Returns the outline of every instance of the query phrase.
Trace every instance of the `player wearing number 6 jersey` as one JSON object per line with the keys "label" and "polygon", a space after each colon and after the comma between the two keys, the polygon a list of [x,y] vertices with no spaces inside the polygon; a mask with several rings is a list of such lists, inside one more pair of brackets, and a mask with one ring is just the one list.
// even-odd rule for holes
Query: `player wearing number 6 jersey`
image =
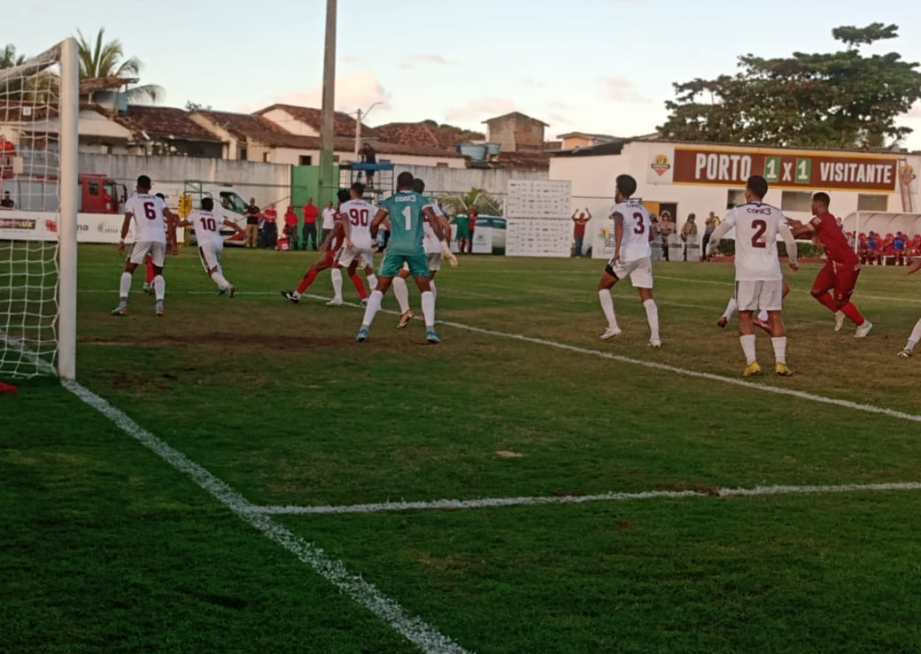
{"label": "player wearing number 6 jersey", "polygon": [[435,303],[429,280],[429,266],[423,247],[424,230],[423,226],[424,220],[429,222],[441,244],[443,256],[454,266],[458,262],[447,246],[441,225],[432,209],[432,204],[427,198],[413,190],[414,176],[408,172],[402,172],[397,179],[397,192],[382,202],[371,224],[371,237],[375,238],[380,225],[389,215],[391,227],[391,235],[375,289],[370,296],[363,320],[356,338],[360,343],[367,340],[370,326],[376,314],[380,309],[382,298],[405,262],[408,266],[422,295],[422,305],[426,328],[426,337],[429,343],[438,343],[439,339],[434,331]]}
{"label": "player wearing number 6 jersey", "polygon": [[777,234],[781,234],[787,249],[790,267],[795,271],[799,269],[796,260],[797,247],[793,235],[781,210],[761,201],[768,191],[768,183],[761,175],[750,176],[744,191],[747,203],[731,210],[712,234],[709,247],[711,253],[715,253],[719,241],[730,229],[735,228],[735,258],[736,300],[738,305],[740,342],[746,360],[745,377],[760,374],[761,369],[756,359],[755,337],[753,333],[753,311],[760,309],[767,309],[775,357],[775,373],[785,377],[792,374],[786,364],[786,342],[785,329],[782,319],[782,296],[783,278],[777,253]]}
{"label": "player wearing number 6 jersey", "polygon": [[120,281],[118,307],[112,311],[112,315],[123,316],[127,314],[127,298],[130,291],[133,273],[137,266],[144,263],[146,255],[150,252],[154,271],[153,287],[155,291],[156,307],[155,312],[157,316],[163,316],[163,304],[165,293],[165,282],[162,274],[168,239],[171,244],[174,234],[167,235],[167,218],[172,223],[175,219],[162,198],[150,193],[151,181],[148,176],[142,175],[137,178],[136,194],[127,200],[125,207],[125,215],[121,229],[118,251],[122,257],[125,253],[125,238],[132,220],[135,222],[134,243],[130,254],[127,259]]}
{"label": "player wearing number 6 jersey", "polygon": [[650,240],[654,237],[649,212],[638,202],[630,199],[638,186],[633,177],[623,174],[615,179],[615,204],[610,212],[614,225],[615,245],[613,257],[605,268],[598,285],[598,296],[609,326],[600,338],[604,341],[621,334],[616,318],[610,289],[620,280],[629,276],[633,286],[637,288],[647,314],[650,331],[649,345],[658,349],[661,345],[657,307],[652,294],[653,280],[652,276]]}
{"label": "player wearing number 6 jersey", "polygon": [[246,232],[235,223],[219,215],[213,213],[213,199],[207,196],[201,200],[201,209],[190,214],[187,219],[179,222],[180,227],[190,226],[194,227],[200,258],[205,272],[217,285],[221,294],[229,293],[230,299],[235,296],[236,288],[223,275],[220,259],[223,250],[224,242],[219,230],[221,226],[229,226],[241,234]]}

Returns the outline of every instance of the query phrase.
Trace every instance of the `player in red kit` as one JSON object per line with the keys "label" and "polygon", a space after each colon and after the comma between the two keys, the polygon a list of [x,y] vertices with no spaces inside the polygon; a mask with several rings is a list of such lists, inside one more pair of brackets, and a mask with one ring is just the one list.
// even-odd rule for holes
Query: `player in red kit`
{"label": "player in red kit", "polygon": [[[301,296],[314,281],[319,273],[326,269],[332,268],[335,263],[346,238],[346,234],[341,221],[341,216],[336,212],[334,227],[319,248],[324,253],[310,268],[304,276],[295,291],[285,290],[280,294],[294,304],[299,303]],[[361,279],[350,271],[352,281],[363,300],[368,296]],[[340,189],[338,197],[340,204],[350,201],[350,191]]]}
{"label": "player in red kit", "polygon": [[840,330],[845,316],[856,325],[855,337],[862,338],[868,335],[872,329],[872,323],[865,318],[850,300],[860,273],[860,262],[857,255],[849,245],[845,234],[835,217],[829,211],[830,198],[827,193],[819,192],[813,195],[811,207],[813,218],[806,224],[791,219],[789,222],[796,238],[818,238],[825,250],[827,261],[815,279],[811,291],[814,297],[836,315],[836,331]]}

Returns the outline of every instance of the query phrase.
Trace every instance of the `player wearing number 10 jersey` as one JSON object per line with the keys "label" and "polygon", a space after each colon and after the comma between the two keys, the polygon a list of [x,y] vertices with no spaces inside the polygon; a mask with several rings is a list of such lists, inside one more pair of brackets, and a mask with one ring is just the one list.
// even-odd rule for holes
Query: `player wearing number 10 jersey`
{"label": "player wearing number 10 jersey", "polygon": [[144,263],[146,255],[150,252],[154,271],[153,286],[155,291],[156,305],[155,312],[157,316],[163,316],[163,304],[165,293],[165,283],[162,273],[168,240],[172,243],[173,235],[167,236],[167,218],[172,223],[174,218],[162,198],[150,193],[152,183],[148,176],[142,175],[137,178],[136,194],[127,200],[125,207],[125,215],[121,229],[118,247],[119,254],[125,256],[125,239],[132,220],[135,224],[134,239],[132,250],[126,261],[119,285],[119,305],[111,314],[123,317],[127,312],[127,298],[130,291],[133,273],[137,266]]}
{"label": "player wearing number 10 jersey", "polygon": [[601,337],[604,341],[621,334],[616,318],[610,289],[620,280],[629,276],[633,286],[637,288],[647,314],[650,331],[649,345],[655,348],[661,347],[657,306],[652,295],[653,280],[652,275],[650,241],[653,237],[651,220],[648,212],[642,204],[630,199],[638,187],[635,179],[628,175],[619,175],[615,181],[615,204],[610,212],[614,224],[615,246],[613,257],[606,266],[598,285],[599,300],[608,322],[608,327]]}
{"label": "player wearing number 10 jersey", "polygon": [[235,297],[236,288],[223,275],[220,259],[223,250],[224,242],[219,230],[221,226],[231,227],[241,234],[246,233],[237,224],[219,215],[213,213],[213,198],[206,197],[201,200],[201,209],[190,214],[187,219],[180,222],[179,226],[190,226],[194,227],[200,258],[205,272],[217,285],[221,294],[229,293],[231,298]]}
{"label": "player wearing number 10 jersey", "polygon": [[756,359],[755,337],[752,328],[754,310],[767,309],[775,358],[775,372],[783,377],[792,374],[786,364],[786,344],[785,327],[782,320],[782,297],[783,279],[777,249],[777,234],[781,235],[786,246],[790,266],[794,271],[798,269],[796,261],[796,244],[786,218],[779,208],[761,202],[768,189],[768,183],[761,175],[750,176],[744,191],[747,203],[731,210],[712,234],[709,246],[710,253],[716,252],[719,240],[731,229],[735,227],[735,265],[736,297],[739,313],[740,344],[746,359],[745,377],[760,374],[761,369]]}

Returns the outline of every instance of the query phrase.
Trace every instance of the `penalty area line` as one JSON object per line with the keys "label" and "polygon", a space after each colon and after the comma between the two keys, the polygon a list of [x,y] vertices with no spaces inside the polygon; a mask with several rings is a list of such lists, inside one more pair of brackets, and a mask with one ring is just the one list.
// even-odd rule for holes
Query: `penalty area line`
{"label": "penalty area line", "polygon": [[124,413],[99,396],[74,381],[62,381],[63,386],[85,403],[102,414],[129,436],[170,464],[173,468],[191,478],[196,485],[210,494],[233,513],[265,536],[293,554],[301,561],[356,602],[370,611],[426,654],[465,654],[469,652],[419,618],[411,615],[397,603],[384,595],[373,585],[356,575],[349,572],[341,561],[330,557],[320,548],[297,535],[260,512],[240,494],[208,471],[140,426]]}
{"label": "penalty area line", "polygon": [[471,500],[449,500],[385,502],[338,506],[268,506],[252,507],[251,511],[266,515],[351,514],[365,514],[386,512],[477,509],[514,506],[575,505],[590,503],[635,501],[639,500],[701,498],[715,497],[722,498],[799,494],[821,494],[921,490],[921,482],[833,485],[777,486],[746,488],[723,488],[706,491],[689,490],[683,491],[657,491],[609,493],[575,496],[563,496],[486,498]]}

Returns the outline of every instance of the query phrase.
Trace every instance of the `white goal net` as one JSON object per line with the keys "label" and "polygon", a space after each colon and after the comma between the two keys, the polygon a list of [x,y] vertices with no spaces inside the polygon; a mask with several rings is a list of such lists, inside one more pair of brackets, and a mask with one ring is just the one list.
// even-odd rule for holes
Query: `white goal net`
{"label": "white goal net", "polygon": [[76,171],[78,94],[75,45],[70,38],[55,47],[14,67],[0,70],[0,379],[55,374],[69,378],[74,376],[77,178]]}

